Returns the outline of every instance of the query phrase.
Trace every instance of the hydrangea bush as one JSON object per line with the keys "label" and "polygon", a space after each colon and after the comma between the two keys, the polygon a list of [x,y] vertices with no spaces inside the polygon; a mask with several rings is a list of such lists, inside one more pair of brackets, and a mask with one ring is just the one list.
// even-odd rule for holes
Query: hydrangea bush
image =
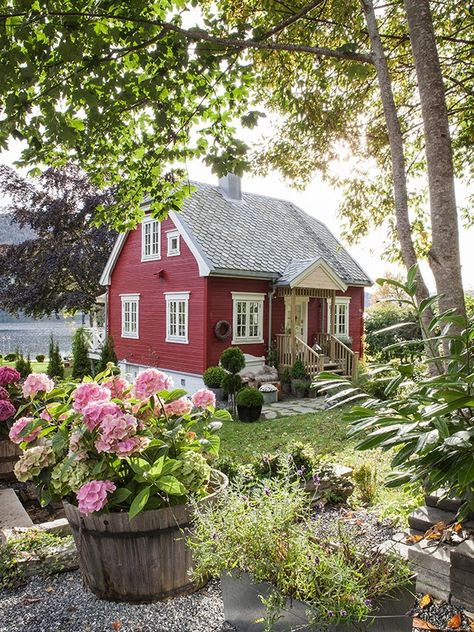
{"label": "hydrangea bush", "polygon": [[21,397],[21,390],[19,384],[21,377],[20,373],[14,368],[9,366],[0,366],[0,437],[4,437],[8,436],[9,431],[11,424],[19,406]]}
{"label": "hydrangea bush", "polygon": [[211,462],[217,458],[220,441],[216,433],[230,413],[215,409],[215,395],[210,391],[202,389],[189,398],[184,390],[173,388],[172,378],[154,368],[143,371],[131,385],[122,376],[113,376],[111,366],[93,380],[86,377],[82,383],[67,382],[56,385],[48,377],[31,374],[23,385],[23,394],[30,399],[29,415],[18,419],[10,429],[10,438],[24,450],[15,468],[15,474],[20,481],[33,480],[37,486],[42,505],[65,498],[86,515],[102,511],[128,511],[131,519],[142,511],[185,502],[208,494],[211,475]]}

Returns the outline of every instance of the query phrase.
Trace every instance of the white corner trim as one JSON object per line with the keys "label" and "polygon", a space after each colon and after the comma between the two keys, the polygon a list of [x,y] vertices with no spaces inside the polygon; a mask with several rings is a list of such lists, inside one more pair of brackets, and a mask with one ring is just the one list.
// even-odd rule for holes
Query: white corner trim
{"label": "white corner trim", "polygon": [[212,269],[201,253],[195,243],[180,217],[178,212],[172,211],[169,214],[170,219],[172,220],[176,228],[193,255],[198,265],[199,273],[200,276],[209,276]]}
{"label": "white corner trim", "polygon": [[114,268],[124,244],[128,236],[129,231],[127,231],[118,235],[112,250],[110,254],[107,262],[102,273],[100,280],[100,284],[106,286],[110,285],[112,272]]}

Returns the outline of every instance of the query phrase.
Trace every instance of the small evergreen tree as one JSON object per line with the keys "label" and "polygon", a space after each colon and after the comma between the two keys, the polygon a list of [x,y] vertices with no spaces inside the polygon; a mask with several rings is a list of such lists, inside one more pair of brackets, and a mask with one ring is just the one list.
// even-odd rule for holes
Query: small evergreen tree
{"label": "small evergreen tree", "polygon": [[232,408],[232,413],[235,419],[237,415],[236,404],[236,394],[243,384],[239,373],[245,366],[245,357],[239,347],[228,347],[222,354],[220,358],[220,364],[228,372],[223,381],[223,386],[230,397]]}
{"label": "small evergreen tree", "polygon": [[16,369],[20,374],[22,378],[26,378],[30,374],[32,373],[32,369],[31,365],[30,356],[26,359],[21,351],[17,350],[16,355],[17,358],[15,364]]}
{"label": "small evergreen tree", "polygon": [[118,359],[115,352],[114,342],[112,336],[107,336],[104,344],[101,350],[100,358],[97,365],[97,372],[102,372],[107,368],[107,364],[110,363],[117,365]]}
{"label": "small evergreen tree", "polygon": [[49,355],[48,362],[47,373],[50,378],[63,379],[64,377],[64,368],[61,357],[59,349],[59,345],[54,343],[53,335],[51,336],[49,346]]}
{"label": "small evergreen tree", "polygon": [[81,327],[75,332],[72,343],[73,366],[72,371],[72,377],[75,379],[81,379],[87,375],[91,375],[91,363],[88,354],[88,342],[85,330]]}

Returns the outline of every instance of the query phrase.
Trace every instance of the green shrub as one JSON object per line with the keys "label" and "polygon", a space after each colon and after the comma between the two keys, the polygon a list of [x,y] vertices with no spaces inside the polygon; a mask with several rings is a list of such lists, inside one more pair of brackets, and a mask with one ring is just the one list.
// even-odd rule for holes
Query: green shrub
{"label": "green shrub", "polygon": [[210,388],[222,388],[223,380],[227,374],[223,368],[217,366],[213,366],[206,369],[203,375],[203,380],[205,385]]}
{"label": "green shrub", "polygon": [[235,374],[239,372],[244,369],[245,365],[245,359],[244,355],[241,350],[237,347],[228,347],[222,354],[220,358],[220,363],[223,368],[231,373]]}
{"label": "green shrub", "polygon": [[238,374],[225,373],[222,383],[222,387],[227,395],[232,395],[238,392],[242,387],[243,382],[241,376]]}
{"label": "green shrub", "polygon": [[59,345],[54,343],[53,335],[50,339],[49,350],[49,360],[47,369],[47,373],[50,378],[63,379],[64,377],[64,368],[59,349]]}
{"label": "green shrub", "polygon": [[[398,358],[404,361],[412,360],[421,356],[424,350],[424,346],[421,340],[421,329],[417,321],[415,311],[406,305],[401,306],[390,302],[383,302],[371,306],[367,311],[365,319],[365,349],[367,356],[377,361],[386,362],[394,358]],[[407,323],[402,327],[385,331],[378,331],[401,323]],[[401,347],[388,349],[386,348],[397,343],[402,343]],[[410,344],[402,344],[406,341],[414,341]]]}
{"label": "green shrub", "polygon": [[17,357],[17,354],[15,353],[10,353],[5,355],[4,360],[7,362],[12,362],[16,361]]}
{"label": "green shrub", "polygon": [[363,504],[370,505],[375,501],[377,493],[377,475],[375,470],[369,464],[363,464],[354,470],[353,477],[359,496]]}
{"label": "green shrub", "polygon": [[35,356],[37,357],[35,358],[38,363],[43,363],[45,360],[45,355],[43,354],[39,354]]}
{"label": "green shrub", "polygon": [[91,374],[91,363],[88,354],[88,349],[89,345],[86,332],[82,326],[76,330],[73,338],[72,345],[73,364],[72,371],[72,377],[75,379],[82,379],[86,376]]}
{"label": "green shrub", "polygon": [[294,379],[305,379],[307,380],[309,376],[308,375],[305,368],[304,364],[301,360],[297,359],[294,363],[291,369],[291,378]]}
{"label": "green shrub", "polygon": [[26,360],[21,352],[17,351],[16,356],[17,358],[15,364],[16,369],[20,374],[22,378],[26,378],[30,374],[32,373],[32,368],[29,354]]}
{"label": "green shrub", "polygon": [[264,401],[263,395],[258,389],[254,388],[247,387],[240,390],[237,394],[236,398],[236,402],[238,406],[249,407],[255,407],[262,406]]}
{"label": "green shrub", "polygon": [[289,368],[285,368],[284,370],[280,372],[280,380],[282,383],[289,384],[291,381],[291,373]]}
{"label": "green shrub", "polygon": [[[113,340],[112,336],[108,335],[102,347],[99,360],[96,368],[96,372],[100,373],[106,370],[108,364],[111,363],[116,367],[118,360],[115,350],[114,340]],[[117,370],[118,373],[118,367]]]}
{"label": "green shrub", "polygon": [[292,385],[295,390],[306,390],[310,387],[310,383],[308,379],[295,379],[292,381]]}

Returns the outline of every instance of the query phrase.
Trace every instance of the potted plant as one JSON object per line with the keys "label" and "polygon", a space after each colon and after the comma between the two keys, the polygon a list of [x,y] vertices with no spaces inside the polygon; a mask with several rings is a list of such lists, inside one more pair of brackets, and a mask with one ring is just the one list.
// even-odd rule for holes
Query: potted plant
{"label": "potted plant", "polygon": [[224,395],[223,381],[227,373],[223,368],[216,366],[211,367],[207,368],[203,375],[203,379],[205,386],[211,390],[215,395],[217,401],[223,401]]}
{"label": "potted plant", "polygon": [[306,379],[296,379],[292,381],[292,387],[293,393],[298,399],[305,397],[308,390],[309,384]]}
{"label": "potted plant", "polygon": [[[296,396],[296,389],[295,382],[297,381],[301,382],[302,381],[309,382],[309,377],[306,371],[304,364],[301,360],[297,359],[294,363],[291,369],[291,391],[292,395]],[[300,386],[301,389],[301,383]]]}
{"label": "potted plant", "polygon": [[21,453],[16,444],[11,441],[9,437],[9,433],[14,417],[21,402],[21,389],[19,384],[21,377],[20,373],[13,367],[4,365],[0,367],[0,480],[9,480],[14,479],[13,468],[16,461]]}
{"label": "potted plant", "polygon": [[259,390],[263,396],[263,400],[264,404],[271,404],[277,402],[278,396],[278,388],[274,384],[268,383],[260,385]]}
{"label": "potted plant", "polygon": [[209,502],[225,483],[225,477],[212,469],[209,461],[218,455],[219,439],[216,433],[222,421],[231,418],[226,411],[215,411],[215,394],[203,388],[188,398],[185,391],[173,388],[171,377],[155,369],[144,370],[131,384],[108,369],[93,380],[86,377],[83,383],[63,382],[50,391],[39,375],[30,383],[31,413],[15,422],[9,435],[25,450],[15,466],[15,474],[20,481],[34,480],[42,505],[62,499],[78,550],[81,569],[87,586],[100,598],[121,601],[149,601],[194,591],[197,587],[189,579],[192,557],[182,537],[182,530],[188,529],[192,515],[191,499]]}
{"label": "potted plant", "polygon": [[289,394],[291,389],[291,375],[290,370],[289,368],[285,368],[280,374],[280,379],[282,387],[282,393],[285,394]]}
{"label": "potted plant", "polygon": [[239,420],[243,422],[256,422],[260,417],[264,400],[263,395],[258,389],[249,387],[241,389],[237,394],[236,399]]}
{"label": "potted plant", "polygon": [[[239,632],[285,631],[292,629],[333,632],[370,630],[375,618],[374,630],[389,632],[412,631],[412,621],[406,614],[415,601],[407,588],[411,584],[411,572],[401,559],[378,550],[369,540],[365,543],[351,534],[350,530],[341,522],[329,531],[319,521],[311,519],[310,499],[297,481],[277,478],[253,483],[251,488],[243,483],[228,489],[213,507],[199,507],[195,515],[195,527],[189,542],[194,553],[196,581],[208,576],[221,577],[225,617]],[[396,598],[391,601],[385,600],[391,595]]]}

